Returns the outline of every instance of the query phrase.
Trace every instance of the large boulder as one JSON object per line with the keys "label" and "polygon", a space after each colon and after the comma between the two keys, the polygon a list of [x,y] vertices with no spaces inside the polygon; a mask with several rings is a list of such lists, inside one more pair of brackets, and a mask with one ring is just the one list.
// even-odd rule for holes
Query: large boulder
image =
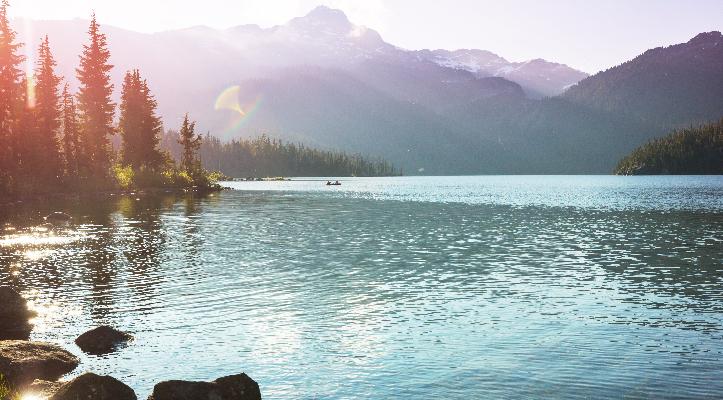
{"label": "large boulder", "polygon": [[48,380],[53,381],[70,372],[76,368],[79,362],[77,357],[57,345],[41,342],[34,342],[19,340],[5,340],[0,342],[0,372],[6,379],[10,385],[16,388],[21,388],[31,383],[36,379]]}
{"label": "large boulder", "polygon": [[138,400],[135,392],[129,387],[115,378],[108,376],[102,376],[92,373],[85,373],[59,387],[55,392],[48,400]]}
{"label": "large boulder", "polygon": [[33,326],[29,323],[29,319],[35,316],[35,313],[28,309],[26,300],[21,295],[11,288],[7,286],[0,286],[0,340],[15,339],[28,339]]}
{"label": "large boulder", "polygon": [[99,355],[108,353],[114,351],[120,346],[133,339],[133,335],[120,331],[108,326],[100,326],[84,333],[77,338],[75,342],[81,350],[89,354]]}
{"label": "large boulder", "polygon": [[236,375],[228,376],[217,379],[212,382],[198,382],[174,380],[162,382],[155,385],[153,392],[147,400],[261,400],[261,394],[258,384],[252,379],[244,373]]}

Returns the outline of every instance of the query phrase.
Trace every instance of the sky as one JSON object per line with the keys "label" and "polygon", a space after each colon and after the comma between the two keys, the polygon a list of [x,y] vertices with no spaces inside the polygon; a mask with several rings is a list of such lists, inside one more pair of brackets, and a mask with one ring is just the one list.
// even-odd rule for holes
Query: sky
{"label": "sky", "polygon": [[449,49],[476,48],[492,51],[512,61],[521,61],[537,58],[563,63],[591,74],[617,65],[636,56],[650,48],[684,42],[703,31],[723,30],[723,0],[434,0],[115,0],[11,0],[11,17],[26,17],[36,19],[60,19],[87,18],[94,9],[101,23],[142,32],[154,32],[200,25],[222,28],[251,23],[266,27],[282,24],[294,17],[303,15],[318,5],[325,5],[343,10],[352,22],[378,30],[387,42],[408,49],[439,48]]}

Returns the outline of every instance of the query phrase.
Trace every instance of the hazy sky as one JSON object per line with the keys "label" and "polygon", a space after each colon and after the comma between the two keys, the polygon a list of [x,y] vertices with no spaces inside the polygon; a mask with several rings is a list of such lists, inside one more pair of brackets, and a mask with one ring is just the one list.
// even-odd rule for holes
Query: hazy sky
{"label": "hazy sky", "polygon": [[723,30],[723,0],[467,0],[116,0],[11,0],[11,15],[43,19],[87,18],[91,10],[96,10],[100,22],[138,31],[151,32],[197,25],[205,25],[222,28],[253,22],[264,27],[281,24],[294,17],[302,15],[318,5],[322,4],[344,10],[352,21],[378,30],[388,42],[409,49],[434,48],[478,48],[490,50],[513,61],[541,58],[564,63],[588,72],[596,72],[634,57],[649,48],[683,42],[702,31]]}

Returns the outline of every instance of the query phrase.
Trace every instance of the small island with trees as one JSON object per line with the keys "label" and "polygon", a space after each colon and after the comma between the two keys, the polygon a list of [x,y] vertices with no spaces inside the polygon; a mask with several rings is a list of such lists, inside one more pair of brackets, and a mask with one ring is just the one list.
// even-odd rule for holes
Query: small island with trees
{"label": "small island with trees", "polygon": [[157,113],[157,103],[139,69],[127,71],[123,82],[117,116],[110,73],[113,67],[106,37],[93,14],[76,73],[79,86],[76,94],[55,72],[56,64],[47,35],[40,43],[34,72],[26,74],[23,69],[27,61],[21,53],[22,45],[16,41],[16,33],[9,24],[7,0],[2,1],[0,9],[0,202],[28,197],[62,193],[74,194],[157,188],[202,191],[221,190],[217,182],[225,174],[208,171],[218,166],[228,175],[242,177],[331,175],[338,176],[370,176],[395,175],[397,171],[387,162],[339,152],[313,149],[300,144],[283,143],[265,136],[254,139],[239,139],[225,144],[215,137],[196,134],[196,124],[186,115],[179,130],[164,130],[163,122]]}
{"label": "small island with trees", "polygon": [[[23,74],[22,66],[27,61],[20,53],[21,45],[16,42],[16,34],[10,26],[7,13],[9,3],[5,0],[0,7],[0,57],[3,66],[0,72],[0,197],[8,199],[53,193],[83,193],[152,187],[175,188],[194,188],[198,190],[217,190],[214,175],[202,169],[196,156],[201,138],[194,133],[194,124],[186,117],[177,140],[184,150],[179,166],[159,146],[163,125],[156,111],[157,104],[139,70],[127,71],[122,88],[119,119],[116,125],[116,105],[112,99],[114,86],[111,82],[110,72],[112,68],[107,42],[94,16],[90,22],[88,43],[84,45],[77,71],[79,86],[77,93],[71,93],[68,82],[60,89],[63,79],[55,74],[56,63],[51,51],[50,41],[47,35],[41,42],[37,52],[37,63],[33,74]],[[118,151],[114,149],[111,139],[117,132],[121,139]]]}
{"label": "small island with trees", "polygon": [[669,174],[677,175],[688,174],[694,175],[711,174],[723,174],[723,119],[716,122],[674,131],[669,135],[655,139],[635,149],[632,153],[621,160],[615,169],[615,174],[622,175],[646,175]]}

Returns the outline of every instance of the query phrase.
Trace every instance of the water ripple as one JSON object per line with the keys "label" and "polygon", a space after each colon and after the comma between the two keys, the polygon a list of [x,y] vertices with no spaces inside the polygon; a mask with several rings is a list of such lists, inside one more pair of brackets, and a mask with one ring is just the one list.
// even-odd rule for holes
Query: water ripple
{"label": "water ripple", "polygon": [[291,182],[291,189],[264,183],[205,199],[145,196],[63,204],[77,223],[67,231],[41,232],[32,227],[51,205],[22,206],[0,220],[9,223],[0,237],[0,282],[18,288],[40,311],[32,338],[60,342],[80,355],[72,340],[81,332],[102,322],[133,332],[137,341],[119,352],[102,357],[82,356],[82,370],[111,374],[132,385],[143,398],[160,379],[210,379],[244,370],[260,382],[265,398],[349,398],[721,398],[723,387],[718,375],[723,368],[723,185],[718,177],[628,181],[602,177],[546,178],[530,187],[531,178],[393,178],[386,189],[368,180],[345,181],[340,191]]}

